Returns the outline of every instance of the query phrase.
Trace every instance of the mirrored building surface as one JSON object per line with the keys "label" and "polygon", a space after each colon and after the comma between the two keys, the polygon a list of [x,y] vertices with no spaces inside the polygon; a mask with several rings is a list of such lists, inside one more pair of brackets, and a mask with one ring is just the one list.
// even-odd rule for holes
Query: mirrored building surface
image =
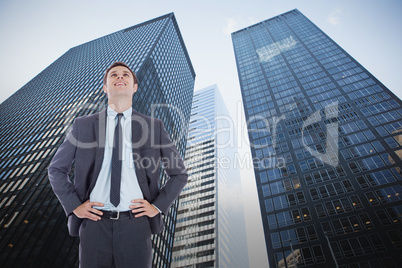
{"label": "mirrored building surface", "polygon": [[[78,238],[69,237],[66,226],[66,217],[48,182],[47,167],[75,117],[94,113],[106,107],[107,100],[102,88],[102,80],[104,72],[109,65],[116,61],[124,61],[138,74],[139,88],[133,99],[133,108],[141,113],[161,119],[184,159],[188,122],[190,115],[194,85],[195,73],[178,27],[174,14],[171,13],[154,19],[116,32],[72,48],[0,105],[0,267],[78,267]],[[154,254],[153,261],[155,267],[169,267],[171,259],[177,209],[177,202],[165,217],[165,229],[161,234],[153,237]],[[166,180],[163,175],[160,182]]]}
{"label": "mirrored building surface", "polygon": [[252,153],[254,160],[254,167],[270,267],[400,267],[402,252],[402,201],[401,168],[402,102],[385,86],[299,11],[293,10],[232,33],[232,37]]}
{"label": "mirrored building surface", "polygon": [[241,193],[241,185],[239,168],[235,165],[236,153],[236,140],[233,122],[230,116],[217,86],[215,85],[195,91],[193,101],[189,127],[185,162],[189,175],[189,181],[180,195],[173,251],[172,267],[213,267],[248,268],[248,256],[244,215]]}

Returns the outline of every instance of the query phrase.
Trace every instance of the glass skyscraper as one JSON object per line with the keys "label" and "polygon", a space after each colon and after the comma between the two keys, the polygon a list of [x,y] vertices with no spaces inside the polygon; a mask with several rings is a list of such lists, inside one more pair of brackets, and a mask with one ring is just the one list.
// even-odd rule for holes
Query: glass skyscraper
{"label": "glass skyscraper", "polygon": [[[64,139],[66,132],[75,117],[93,113],[101,110],[107,106],[107,99],[102,89],[102,80],[104,72],[109,65],[116,61],[124,61],[138,74],[139,88],[133,99],[133,108],[142,113],[161,119],[184,159],[188,122],[190,115],[194,86],[195,74],[173,12],[146,22],[124,29],[73,48],[68,51],[0,105],[0,169],[0,267],[76,267],[78,263],[78,238],[68,236],[65,215],[49,184],[47,176],[47,168],[55,152]],[[170,267],[171,256],[177,211],[177,202],[165,218],[165,230],[160,234],[153,237],[154,256],[153,263],[155,267]],[[164,174],[161,178],[161,184],[165,179]]]}
{"label": "glass skyscraper", "polygon": [[245,224],[242,202],[240,197],[241,193],[240,170],[233,165],[236,151],[234,142],[236,140],[231,130],[230,117],[217,86],[215,85],[194,92],[189,128],[185,161],[189,176],[188,182],[179,198],[179,203],[173,251],[172,267],[215,267],[248,268],[248,257]]}
{"label": "glass skyscraper", "polygon": [[402,102],[387,88],[322,31],[297,10],[293,10],[232,33],[232,37],[252,153],[257,187],[259,197],[270,267],[400,267],[402,252],[402,200],[401,172]]}

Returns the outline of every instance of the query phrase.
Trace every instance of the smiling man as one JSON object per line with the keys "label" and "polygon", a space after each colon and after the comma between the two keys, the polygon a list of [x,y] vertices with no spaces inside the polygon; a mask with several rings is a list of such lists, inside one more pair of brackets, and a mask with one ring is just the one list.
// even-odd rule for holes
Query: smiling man
{"label": "smiling man", "polygon": [[[158,234],[163,228],[162,213],[167,214],[171,205],[178,196],[186,183],[188,176],[182,160],[175,146],[171,141],[160,120],[140,114],[132,108],[132,98],[138,87],[138,81],[134,72],[123,62],[115,62],[106,70],[103,81],[103,90],[108,96],[108,108],[100,113],[76,118],[65,140],[56,153],[49,167],[49,180],[68,217],[69,235],[80,236],[80,267],[151,267],[152,259],[151,234]],[[163,187],[159,189],[159,172],[161,163],[170,178]],[[69,173],[74,162],[74,185],[69,178]]]}

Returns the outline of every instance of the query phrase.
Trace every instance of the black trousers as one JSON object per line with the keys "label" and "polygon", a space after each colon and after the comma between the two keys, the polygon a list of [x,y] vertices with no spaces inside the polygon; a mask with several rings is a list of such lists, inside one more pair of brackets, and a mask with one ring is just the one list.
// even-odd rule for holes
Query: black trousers
{"label": "black trousers", "polygon": [[131,214],[130,217],[114,220],[103,218],[99,221],[93,221],[85,218],[80,227],[79,233],[80,239],[79,253],[80,265],[81,268],[99,268],[103,267],[108,268],[114,267],[119,268],[123,268],[127,267],[134,268],[150,268],[152,264],[152,248],[150,227],[148,217],[146,216],[136,218]]}

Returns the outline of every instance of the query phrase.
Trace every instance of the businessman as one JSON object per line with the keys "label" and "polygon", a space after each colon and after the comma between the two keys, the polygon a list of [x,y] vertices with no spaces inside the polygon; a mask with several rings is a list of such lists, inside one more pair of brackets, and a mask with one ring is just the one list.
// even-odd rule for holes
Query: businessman
{"label": "businessman", "polygon": [[[48,170],[49,180],[68,217],[68,226],[70,235],[80,237],[80,246],[79,251],[80,267],[151,267],[152,257],[151,234],[158,234],[163,228],[162,213],[167,214],[170,207],[180,193],[187,181],[187,172],[175,146],[171,141],[160,120],[143,115],[132,109],[132,98],[138,87],[137,77],[127,65],[121,62],[115,62],[106,70],[103,81],[103,89],[108,98],[108,108],[98,113],[81,117],[75,119],[69,132],[53,158]],[[159,177],[162,164],[169,178],[163,187],[159,190]],[[69,180],[69,173],[74,162],[74,184]]]}

